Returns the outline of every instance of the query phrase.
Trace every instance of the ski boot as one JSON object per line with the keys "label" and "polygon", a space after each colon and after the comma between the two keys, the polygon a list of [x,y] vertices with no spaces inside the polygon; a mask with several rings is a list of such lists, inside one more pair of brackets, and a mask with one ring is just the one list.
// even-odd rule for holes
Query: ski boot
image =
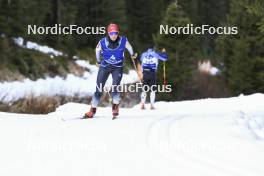
{"label": "ski boot", "polygon": [[150,108],[151,110],[155,110],[156,109],[152,103],[150,106]]}
{"label": "ski boot", "polygon": [[113,104],[112,107],[112,112],[113,118],[112,118],[114,121],[115,117],[116,119],[119,114],[119,105],[117,104]]}
{"label": "ski boot", "polygon": [[96,112],[96,108],[95,108],[91,106],[90,110],[86,113],[85,114],[83,118],[93,118]]}

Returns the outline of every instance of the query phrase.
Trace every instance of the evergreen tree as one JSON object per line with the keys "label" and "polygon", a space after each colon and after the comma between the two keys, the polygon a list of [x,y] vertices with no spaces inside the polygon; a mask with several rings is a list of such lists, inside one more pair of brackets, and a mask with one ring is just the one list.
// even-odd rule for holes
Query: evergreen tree
{"label": "evergreen tree", "polygon": [[153,35],[156,34],[159,29],[159,25],[162,19],[166,7],[163,1],[161,0],[138,0],[132,1],[128,0],[126,1],[128,20],[128,26],[129,32],[128,30],[129,38],[134,41],[133,42],[136,47],[136,50],[141,52],[142,51],[153,45]]}
{"label": "evergreen tree", "polygon": [[32,1],[28,0],[1,0],[0,3],[0,20],[1,18],[0,26],[0,30],[4,30],[1,32],[6,34],[5,35],[13,37],[17,36],[28,37],[27,32],[27,25],[31,24],[35,24],[38,25],[42,24],[45,17],[50,7],[48,2],[39,0]]}
{"label": "evergreen tree", "polygon": [[[155,42],[157,47],[161,49],[162,48],[166,48],[168,54],[167,69],[168,84],[172,85],[173,92],[170,94],[164,94],[163,98],[170,100],[174,99],[184,99],[188,93],[183,91],[185,86],[191,78],[191,71],[194,67],[196,63],[197,51],[197,40],[194,35],[183,35],[185,34],[177,35],[172,35],[170,34],[166,35],[162,34],[162,35],[159,34],[155,36]],[[190,19],[183,10],[176,2],[172,2],[167,9],[166,14],[163,20],[162,24],[172,26],[185,26],[191,23]],[[162,69],[159,69],[158,76],[160,82],[162,82],[162,73],[163,75]]]}
{"label": "evergreen tree", "polygon": [[255,0],[255,2],[250,5],[249,8],[249,12],[252,13],[256,14],[257,16],[261,18],[261,20],[259,24],[260,26],[260,30],[263,34],[264,32],[264,1],[262,0]]}
{"label": "evergreen tree", "polygon": [[[230,0],[220,0],[222,1],[209,0],[203,1],[205,0],[178,0],[179,4],[183,7],[184,11],[188,14],[191,20],[195,25],[199,26],[204,25],[208,25],[216,27],[218,27],[225,16],[227,12],[228,6],[228,1]],[[199,40],[199,45],[203,46],[201,47],[202,51],[204,55],[204,57],[214,59],[215,45],[215,40],[217,36],[209,34],[204,34],[206,35],[200,35],[198,36]]]}
{"label": "evergreen tree", "polygon": [[127,28],[126,24],[127,22],[127,20],[125,8],[125,1],[123,0],[103,0],[102,7],[103,7],[102,12],[102,14],[104,18],[104,24],[106,24],[107,25],[111,23],[115,23],[119,25],[122,30],[123,31],[125,32]]}
{"label": "evergreen tree", "polygon": [[[91,1],[84,0],[80,0],[78,4],[78,12],[76,16],[76,24],[79,26],[94,26],[99,27],[103,26],[108,27],[106,26],[110,23],[116,23],[120,26],[122,33],[126,32],[127,26],[126,27],[127,20],[126,22],[125,1],[123,0],[89,0]],[[102,36],[103,35],[77,35],[75,37],[78,43],[79,47],[90,47],[94,48],[98,41]]]}
{"label": "evergreen tree", "polygon": [[[45,20],[43,20],[44,27],[45,26],[53,26],[56,24],[60,24],[63,26],[68,26],[72,24],[75,24],[75,19],[77,12],[76,0],[50,0],[51,7],[49,12],[46,16]],[[73,35],[59,35],[49,34],[51,35],[47,35],[43,36],[43,41],[47,42],[50,46],[63,50],[70,55],[74,54],[75,51],[74,51],[76,47],[74,37]]]}
{"label": "evergreen tree", "polygon": [[239,1],[232,0],[229,13],[227,19],[226,26],[237,26],[239,31],[238,35],[230,36],[222,36],[218,38],[217,43],[218,53],[224,65],[224,70],[223,70],[226,81],[232,95],[237,95],[241,93],[248,94],[259,92],[264,92],[264,76],[263,72],[264,68],[264,35],[261,31],[259,26],[262,19],[250,10],[250,8],[253,4],[252,1],[247,0],[243,0]]}

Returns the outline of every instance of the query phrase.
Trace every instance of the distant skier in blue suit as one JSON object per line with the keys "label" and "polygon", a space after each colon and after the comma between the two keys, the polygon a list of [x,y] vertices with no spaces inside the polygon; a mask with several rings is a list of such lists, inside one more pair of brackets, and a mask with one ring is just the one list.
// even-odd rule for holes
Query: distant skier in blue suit
{"label": "distant skier in blue suit", "polygon": [[[98,64],[100,64],[99,70],[97,76],[96,87],[96,91],[93,96],[92,99],[90,110],[85,114],[84,118],[92,118],[96,112],[96,109],[100,101],[103,92],[99,88],[104,86],[110,74],[112,75],[113,80],[112,85],[116,86],[120,85],[123,73],[123,65],[125,48],[130,52],[131,58],[135,58],[136,56],[131,46],[126,37],[119,35],[119,25],[111,23],[107,28],[108,35],[100,40],[96,48],[96,57]],[[113,117],[118,116],[119,112],[120,95],[115,86],[112,95],[112,109]]]}
{"label": "distant skier in blue suit", "polygon": [[[150,101],[151,109],[155,109],[154,105],[155,101],[155,96],[156,88],[155,90],[156,83],[157,77],[156,79],[156,74],[159,60],[164,61],[168,60],[167,59],[167,55],[165,49],[163,49],[161,53],[158,52],[153,49],[155,48],[149,48],[146,52],[142,53],[141,57],[140,58],[141,66],[143,77],[143,85],[145,85],[150,86],[148,87],[154,86],[154,89],[151,90],[150,95]],[[146,91],[142,91],[141,96],[141,109],[145,109],[145,104],[147,93]]]}

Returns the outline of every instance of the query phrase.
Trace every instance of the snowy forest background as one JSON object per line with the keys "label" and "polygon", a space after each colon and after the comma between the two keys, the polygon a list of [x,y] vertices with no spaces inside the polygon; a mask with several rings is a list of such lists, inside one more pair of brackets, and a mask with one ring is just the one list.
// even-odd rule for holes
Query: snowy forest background
{"label": "snowy forest background", "polygon": [[[135,51],[139,54],[154,44],[159,50],[166,48],[169,58],[166,64],[167,83],[172,85],[173,92],[169,94],[158,94],[158,100],[181,100],[214,97],[227,97],[242,94],[264,93],[264,0],[223,0],[219,1],[211,0],[180,0],[176,1],[168,0],[49,0],[0,0],[0,79],[1,83],[25,79],[36,80],[47,77],[65,76],[69,73],[76,75],[82,75],[84,70],[74,63],[74,56],[87,59],[91,64],[95,64],[94,48],[97,42],[104,35],[27,35],[27,24],[35,24],[41,26],[54,26],[54,24],[86,26],[106,26],[111,22],[118,23],[121,28],[121,34],[127,36]],[[159,24],[166,24],[173,26],[184,26],[191,23],[198,25],[207,24],[213,26],[238,26],[238,35],[159,35]],[[75,98],[61,97],[57,100],[45,97],[45,104],[52,105],[50,109],[38,110],[43,106],[43,102],[34,110],[33,106],[38,106],[35,99],[18,101],[10,103],[2,102],[0,106],[0,110],[7,111],[42,113],[50,112],[55,107],[68,101],[79,101],[90,102],[89,98],[81,100]],[[30,41],[51,47],[66,54],[56,55],[50,60],[50,55],[18,46],[13,40],[20,37],[26,41]],[[220,71],[216,76],[198,70],[198,63],[209,60]],[[163,85],[163,73],[161,63],[158,73],[158,83]],[[126,73],[133,68],[130,60],[126,59]],[[128,95],[127,99],[135,99],[135,95]]]}

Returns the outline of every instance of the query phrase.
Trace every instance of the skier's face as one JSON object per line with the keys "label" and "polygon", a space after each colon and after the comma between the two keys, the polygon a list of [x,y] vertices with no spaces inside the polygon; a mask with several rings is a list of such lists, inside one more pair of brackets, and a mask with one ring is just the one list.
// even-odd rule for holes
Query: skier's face
{"label": "skier's face", "polygon": [[115,41],[117,39],[118,35],[118,33],[109,33],[109,36],[112,41]]}

